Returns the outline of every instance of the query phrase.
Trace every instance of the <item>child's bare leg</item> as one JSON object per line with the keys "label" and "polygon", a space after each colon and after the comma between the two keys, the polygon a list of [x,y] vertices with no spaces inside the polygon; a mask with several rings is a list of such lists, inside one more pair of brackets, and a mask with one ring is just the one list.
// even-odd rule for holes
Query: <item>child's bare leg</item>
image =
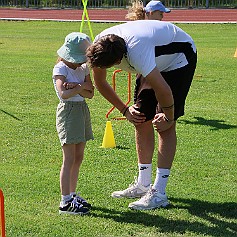
{"label": "child's bare leg", "polygon": [[80,166],[83,160],[84,156],[84,151],[86,143],[82,142],[83,143],[76,144],[75,147],[75,157],[73,166],[71,170],[70,190],[70,193],[75,192],[76,190],[78,178]]}
{"label": "child's bare leg", "polygon": [[61,168],[60,177],[60,182],[61,194],[65,196],[70,194],[70,183],[71,171],[74,163],[75,155],[75,144],[66,144],[62,146],[63,156],[63,163]]}

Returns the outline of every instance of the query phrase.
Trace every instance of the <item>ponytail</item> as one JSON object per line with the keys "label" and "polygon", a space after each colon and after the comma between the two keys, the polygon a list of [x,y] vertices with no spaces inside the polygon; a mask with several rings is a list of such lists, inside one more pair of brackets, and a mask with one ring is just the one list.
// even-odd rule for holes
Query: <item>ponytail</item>
{"label": "ponytail", "polygon": [[132,20],[130,21],[139,20],[144,20],[145,18],[145,12],[143,2],[139,0],[136,0],[132,1],[132,6],[130,6],[128,10],[128,14],[125,17],[125,19]]}

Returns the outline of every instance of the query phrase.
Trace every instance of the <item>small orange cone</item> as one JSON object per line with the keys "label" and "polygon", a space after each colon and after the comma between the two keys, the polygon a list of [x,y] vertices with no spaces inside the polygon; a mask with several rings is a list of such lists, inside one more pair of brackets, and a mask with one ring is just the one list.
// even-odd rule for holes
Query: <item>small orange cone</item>
{"label": "small orange cone", "polygon": [[237,59],[237,47],[234,55],[234,57],[236,57]]}
{"label": "small orange cone", "polygon": [[102,144],[102,148],[112,148],[116,147],[114,136],[113,132],[112,127],[111,121],[107,121],[106,124],[105,132],[104,135]]}
{"label": "small orange cone", "polygon": [[5,221],[4,206],[4,196],[2,191],[0,188],[0,232],[1,236],[0,234],[1,237],[5,237],[6,236],[5,227]]}

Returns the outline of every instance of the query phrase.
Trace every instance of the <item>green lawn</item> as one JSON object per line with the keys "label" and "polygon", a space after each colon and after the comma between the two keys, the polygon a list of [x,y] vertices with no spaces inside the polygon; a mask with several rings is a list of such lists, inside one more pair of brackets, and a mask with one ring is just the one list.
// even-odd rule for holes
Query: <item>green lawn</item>
{"label": "green lawn", "polygon": [[[237,66],[237,58],[233,58],[237,45],[237,37],[236,24],[177,24],[193,37],[198,49],[198,64],[193,83],[187,100],[186,113],[177,123],[178,148],[167,190],[172,206],[167,209],[160,209],[149,211],[133,211],[127,208],[130,200],[110,198],[110,194],[115,190],[126,188],[137,174],[137,166],[133,126],[125,120],[111,120],[117,148],[111,149],[101,148],[106,122],[105,114],[112,107],[96,90],[94,99],[87,101],[90,107],[95,140],[88,142],[85,154],[85,159],[81,169],[78,186],[82,194],[94,206],[89,216],[67,216],[58,214],[58,207],[60,199],[59,174],[62,158],[60,146],[55,128],[55,111],[58,101],[54,91],[51,75],[57,57],[56,52],[64,41],[64,37],[69,33],[80,29],[80,23],[68,22],[28,21],[24,22],[0,21],[0,53],[1,57],[0,76],[1,83],[0,96],[0,188],[4,191],[5,201],[6,233],[8,237],[56,237],[81,236],[85,237],[160,236],[194,236],[237,237],[237,159],[237,112],[236,108],[237,94],[236,84]],[[117,78],[117,91],[126,101],[127,95],[127,82],[125,73],[121,73]],[[113,24],[92,23],[94,35]],[[153,180],[155,177],[156,155],[154,155],[153,170]],[[110,117],[121,116],[115,110]],[[86,24],[83,32],[90,34]],[[108,76],[111,81],[113,68]]]}

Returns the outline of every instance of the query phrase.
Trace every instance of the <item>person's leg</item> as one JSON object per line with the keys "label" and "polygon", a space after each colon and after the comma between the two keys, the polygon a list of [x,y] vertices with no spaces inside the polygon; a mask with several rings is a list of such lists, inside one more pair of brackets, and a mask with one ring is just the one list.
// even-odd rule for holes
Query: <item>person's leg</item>
{"label": "person's leg", "polygon": [[63,161],[60,173],[60,185],[61,193],[63,196],[70,195],[71,177],[71,171],[74,163],[75,155],[75,144],[65,144],[62,146],[63,156]]}
{"label": "person's leg", "polygon": [[156,112],[157,102],[154,92],[149,84],[142,75],[138,79],[140,83],[139,87],[136,87],[134,99],[135,99],[135,103],[139,111],[143,112],[146,116],[146,122],[140,125],[135,126],[135,130],[136,148],[138,160],[138,167],[139,171],[138,178],[138,183],[142,184],[142,185],[147,187],[151,184],[152,172],[152,161],[154,150],[154,145],[155,141],[154,132],[152,121]]}
{"label": "person's leg", "polygon": [[138,177],[127,189],[120,191],[116,191],[112,193],[112,197],[118,198],[125,197],[132,198],[141,197],[146,194],[146,193],[149,189],[151,183],[152,171],[151,167],[153,154],[154,150],[154,131],[153,126],[151,120],[140,125],[135,127],[136,148],[137,152],[139,172]]}
{"label": "person's leg", "polygon": [[64,214],[83,215],[89,213],[89,209],[78,203],[72,198],[70,194],[71,178],[72,168],[75,162],[75,157],[76,145],[74,144],[66,144],[62,146],[63,154],[63,162],[60,173],[60,185],[62,197],[59,208],[59,212],[60,214]]}
{"label": "person's leg", "polygon": [[152,120],[156,112],[157,101],[154,92],[149,85],[141,75],[137,76],[135,91],[134,92],[134,101],[138,110],[142,112],[146,115],[146,122],[135,127],[136,148],[137,152],[138,160],[138,164],[139,170],[138,179],[135,178],[135,182],[126,189],[121,191],[116,191],[112,193],[112,197],[120,198],[123,197],[127,197],[132,198],[144,196],[149,189],[151,183],[152,169],[152,160],[154,149],[154,129],[152,124]]}
{"label": "person's leg", "polygon": [[151,185],[152,177],[152,160],[154,149],[154,129],[151,120],[137,126],[135,126],[135,130],[136,148],[138,160],[138,167],[139,171],[138,178],[138,183],[141,184],[146,187]]}
{"label": "person's leg", "polygon": [[158,158],[157,167],[156,178],[153,185],[153,188],[157,190],[159,193],[163,194],[167,193],[165,191],[167,184],[170,172],[175,155],[177,142],[176,133],[176,125],[174,122],[174,125],[169,129],[163,132],[159,133],[158,134],[159,149],[158,150]]}
{"label": "person's leg", "polygon": [[147,164],[151,163],[154,150],[154,129],[151,120],[146,122],[145,122],[135,127],[135,131],[136,147],[138,159],[138,163]]}
{"label": "person's leg", "polygon": [[158,161],[158,165],[155,182],[154,183],[145,196],[143,196],[140,200],[133,202],[129,204],[129,208],[140,210],[147,210],[156,208],[160,207],[164,207],[168,205],[168,200],[165,191],[170,171],[175,154],[176,148],[176,140],[175,123],[171,128],[163,132],[159,133],[158,138],[159,138]]}
{"label": "person's leg", "polygon": [[170,169],[172,165],[172,161],[173,162],[176,150],[177,141],[176,134],[176,121],[171,128],[163,132],[159,133],[158,134],[159,149],[158,152],[158,163],[157,165],[159,168]]}
{"label": "person's leg", "polygon": [[86,201],[88,200],[86,200],[79,195],[81,193],[76,193],[76,191],[78,179],[80,167],[82,163],[84,156],[84,152],[86,144],[85,142],[81,142],[81,143],[75,145],[75,157],[73,165],[71,170],[70,187],[70,196],[74,198],[75,199],[77,203],[82,204],[84,208],[85,207],[90,208],[91,206],[91,204]]}
{"label": "person's leg", "polygon": [[82,142],[80,143],[75,145],[75,152],[73,165],[71,170],[70,181],[70,193],[75,193],[76,191],[77,184],[79,172],[80,167],[84,157],[84,151],[86,143]]}

